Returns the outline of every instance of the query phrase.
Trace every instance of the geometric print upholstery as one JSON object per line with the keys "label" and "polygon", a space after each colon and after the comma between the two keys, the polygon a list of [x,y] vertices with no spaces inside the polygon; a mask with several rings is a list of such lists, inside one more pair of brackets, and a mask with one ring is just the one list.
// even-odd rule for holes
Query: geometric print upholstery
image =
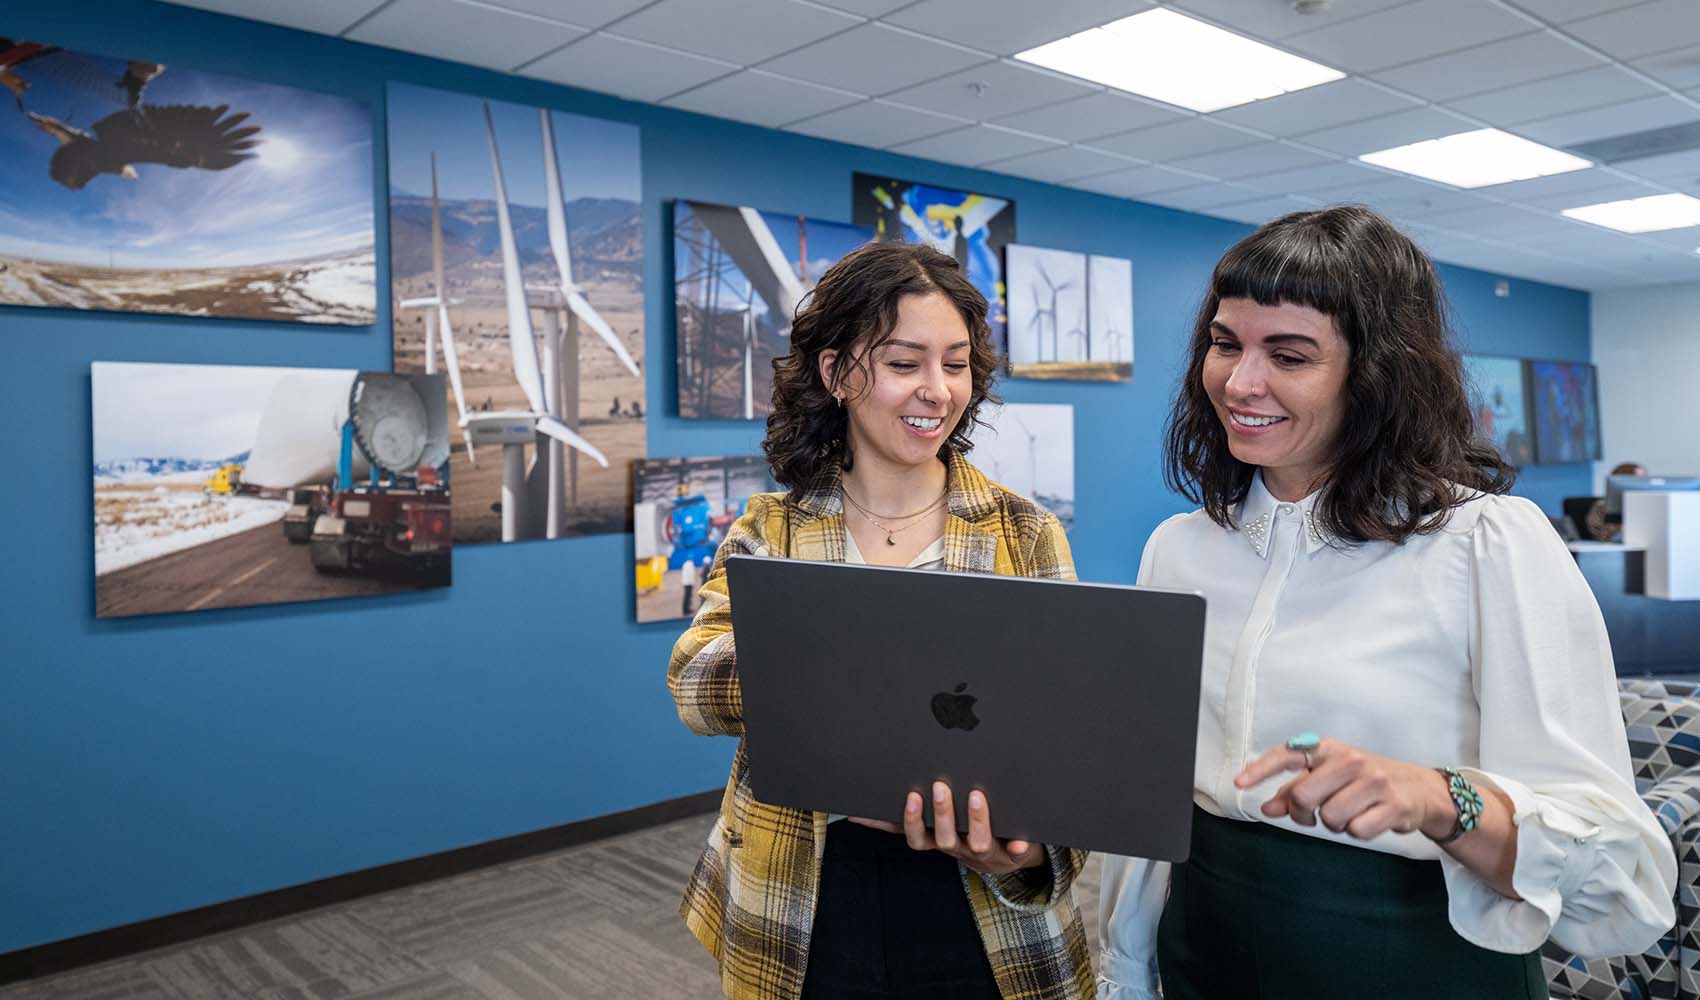
{"label": "geometric print upholstery", "polygon": [[1619,677],[1620,696],[1637,788],[1672,840],[1680,868],[1676,892],[1677,924],[1647,951],[1639,955],[1583,960],[1548,941],[1542,950],[1542,961],[1552,998],[1562,1000],[1700,1000],[1700,682]]}

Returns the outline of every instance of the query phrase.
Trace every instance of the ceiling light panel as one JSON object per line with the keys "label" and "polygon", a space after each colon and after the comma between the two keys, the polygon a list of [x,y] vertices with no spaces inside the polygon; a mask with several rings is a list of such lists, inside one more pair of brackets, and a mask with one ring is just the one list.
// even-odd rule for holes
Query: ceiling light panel
{"label": "ceiling light panel", "polygon": [[1153,9],[1016,54],[1019,60],[1197,111],[1210,112],[1342,79],[1340,72],[1166,9]]}
{"label": "ceiling light panel", "polygon": [[1641,233],[1700,226],[1700,200],[1689,195],[1672,193],[1563,209],[1562,214],[1571,218],[1628,233]]}
{"label": "ceiling light panel", "polygon": [[1590,167],[1589,161],[1495,129],[1480,129],[1364,154],[1358,158],[1362,161],[1463,188],[1473,188],[1558,174]]}

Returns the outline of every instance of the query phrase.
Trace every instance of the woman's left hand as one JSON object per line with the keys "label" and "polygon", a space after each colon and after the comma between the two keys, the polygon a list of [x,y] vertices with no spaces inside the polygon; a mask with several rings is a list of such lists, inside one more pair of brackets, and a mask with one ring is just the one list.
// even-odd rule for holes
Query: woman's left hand
{"label": "woman's left hand", "polygon": [[1389,831],[1404,833],[1418,831],[1435,840],[1451,834],[1458,818],[1446,778],[1435,769],[1384,757],[1326,737],[1310,753],[1310,770],[1304,752],[1282,745],[1272,748],[1248,765],[1235,779],[1236,788],[1249,788],[1283,772],[1298,771],[1299,776],[1283,784],[1261,808],[1264,816],[1287,816],[1302,827],[1321,822],[1327,829],[1367,841]]}
{"label": "woman's left hand", "polygon": [[968,804],[969,828],[965,839],[957,830],[951,789],[945,782],[935,781],[932,786],[934,826],[929,832],[923,818],[924,801],[919,791],[907,793],[902,826],[854,817],[852,822],[884,830],[903,833],[910,847],[916,851],[938,850],[959,860],[967,867],[986,874],[999,875],[1047,864],[1048,858],[1043,845],[1021,840],[1000,840],[991,833],[988,802],[984,793],[976,789],[970,792]]}

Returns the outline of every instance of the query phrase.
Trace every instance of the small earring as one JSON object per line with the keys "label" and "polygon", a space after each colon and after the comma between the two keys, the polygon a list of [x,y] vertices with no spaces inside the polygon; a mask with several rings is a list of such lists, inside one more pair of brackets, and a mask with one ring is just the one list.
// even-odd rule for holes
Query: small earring
{"label": "small earring", "polygon": [[845,402],[843,396],[835,396],[836,401],[839,409],[843,409]]}

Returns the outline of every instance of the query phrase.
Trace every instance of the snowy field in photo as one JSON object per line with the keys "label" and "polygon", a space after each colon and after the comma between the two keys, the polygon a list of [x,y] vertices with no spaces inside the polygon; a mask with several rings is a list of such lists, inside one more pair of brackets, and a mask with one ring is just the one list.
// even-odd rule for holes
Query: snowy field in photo
{"label": "snowy field in photo", "polygon": [[99,477],[95,489],[95,571],[98,576],[282,519],[289,506],[286,501],[239,496],[210,496],[199,487],[211,473],[193,472],[153,476]]}

